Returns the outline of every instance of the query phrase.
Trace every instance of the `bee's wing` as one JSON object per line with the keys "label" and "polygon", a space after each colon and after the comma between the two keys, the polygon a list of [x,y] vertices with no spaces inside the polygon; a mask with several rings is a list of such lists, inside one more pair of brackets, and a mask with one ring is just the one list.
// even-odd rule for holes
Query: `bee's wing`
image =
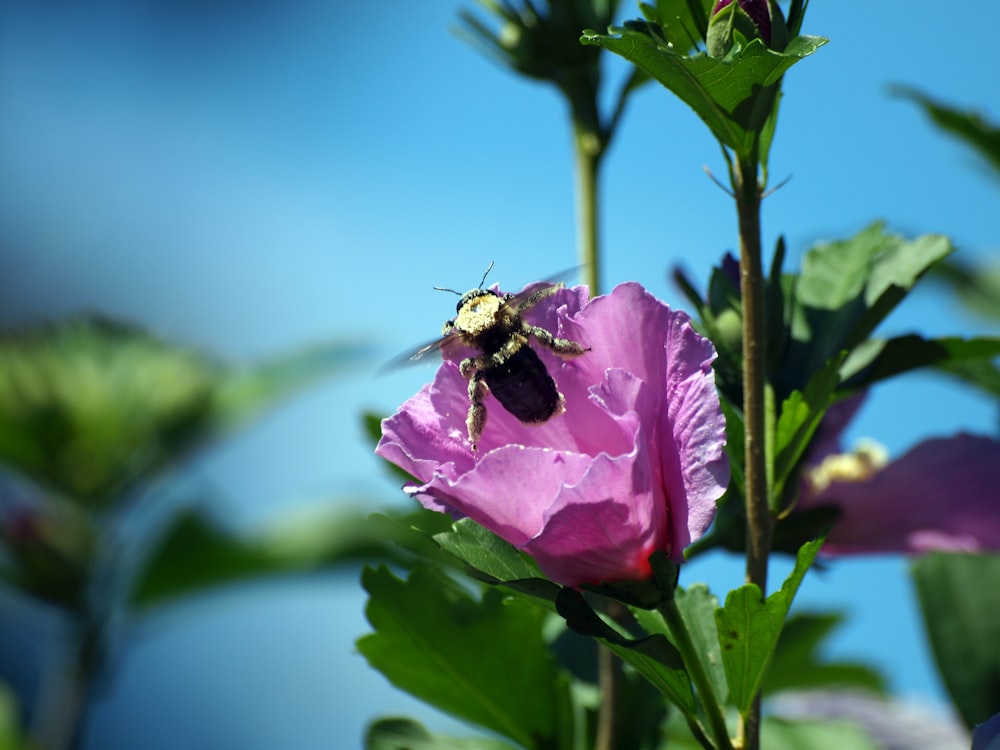
{"label": "bee's wing", "polygon": [[427,354],[439,351],[450,343],[454,336],[453,334],[447,334],[427,343],[415,350],[409,350],[391,359],[379,368],[379,374],[403,367],[413,365],[422,361]]}
{"label": "bee's wing", "polygon": [[504,307],[516,307],[541,289],[552,286],[562,286],[568,280],[576,277],[584,266],[574,266],[537,282],[532,282],[528,284],[524,290],[516,294],[504,303]]}

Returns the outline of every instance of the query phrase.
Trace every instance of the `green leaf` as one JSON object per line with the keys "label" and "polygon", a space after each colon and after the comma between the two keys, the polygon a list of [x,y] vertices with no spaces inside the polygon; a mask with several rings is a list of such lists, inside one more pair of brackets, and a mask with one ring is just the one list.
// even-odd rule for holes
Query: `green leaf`
{"label": "green leaf", "polygon": [[[68,503],[55,501],[34,507],[9,506],[3,509],[4,518],[0,526],[0,575],[4,582],[43,601],[62,607],[71,612],[81,612],[86,606],[89,573],[98,552],[101,530],[92,515]],[[0,482],[0,497],[10,487]]]}
{"label": "green leaf", "polygon": [[48,488],[90,508],[106,508],[138,482],[177,455],[208,429],[211,397],[222,373],[217,364],[185,349],[166,344],[132,327],[101,318],[81,318],[54,325],[0,333],[0,461]]}
{"label": "green leaf", "polygon": [[181,517],[158,547],[154,555],[148,560],[133,587],[132,603],[137,606],[150,606],[209,587],[272,572],[279,567],[278,562],[262,550],[243,542],[220,528],[218,524],[195,512],[190,512]]}
{"label": "green leaf", "polygon": [[827,410],[835,399],[840,380],[839,370],[844,359],[843,355],[831,359],[809,382],[804,391],[795,391],[783,402],[776,428],[775,442],[776,454],[773,490],[773,505],[782,499],[786,482],[793,474]]}
{"label": "green leaf", "polygon": [[[968,379],[989,393],[1000,396],[1000,374],[992,361],[1000,355],[1000,338],[990,337],[967,339],[952,337],[926,339],[916,333],[885,340],[872,340],[864,347],[855,350],[854,355],[845,362],[841,372],[849,388],[859,388],[919,368],[931,366],[959,377],[970,372]],[[977,370],[963,369],[976,364],[980,365],[979,375],[973,375]]]}
{"label": "green leaf", "polygon": [[640,9],[647,20],[658,23],[663,36],[676,52],[688,54],[696,50],[704,40],[707,32],[709,13],[715,0],[656,0],[654,4],[640,3]]}
{"label": "green leaf", "polygon": [[498,581],[509,581],[539,576],[539,570],[532,560],[516,550],[512,545],[470,519],[462,519],[452,524],[451,530],[435,534],[434,539],[442,548]]}
{"label": "green leaf", "polygon": [[265,363],[229,370],[214,395],[212,418],[218,427],[225,428],[241,425],[278,401],[311,386],[335,373],[339,374],[365,360],[370,352],[366,345],[349,341],[330,341],[287,354]]}
{"label": "green leaf", "polygon": [[320,376],[328,375],[357,360],[364,350],[353,344],[335,343],[256,368],[232,369],[190,349],[162,341],[132,326],[97,317],[82,317],[54,325],[0,332],[0,463],[91,509],[105,509],[157,472],[187,456],[192,449]]}
{"label": "green leaf", "polygon": [[735,47],[725,60],[717,60],[703,53],[688,57],[671,48],[655,27],[641,22],[629,27],[612,29],[615,36],[587,30],[580,39],[585,44],[596,45],[614,52],[628,60],[670,90],[693,109],[721,142],[742,156],[750,154],[757,137],[770,114],[774,87],[791,66],[825,44],[827,40],[817,37],[800,36],[793,39],[782,54],[769,50],[761,40],[755,40],[741,48]]}
{"label": "green leaf", "polygon": [[189,511],[178,518],[144,563],[132,587],[131,602],[136,607],[155,606],[214,587],[233,584],[272,575],[293,573],[362,560],[400,560],[400,553],[391,543],[392,539],[366,517],[355,512],[326,507],[285,514],[281,520],[253,533],[238,533],[226,528],[218,521],[197,510]]}
{"label": "green leaf", "polygon": [[728,688],[714,613],[719,605],[718,600],[704,584],[694,584],[686,590],[678,588],[675,596],[675,600],[698,652],[704,668],[709,677],[717,703],[724,706],[728,699]]}
{"label": "green leaf", "polygon": [[871,668],[859,664],[825,661],[821,654],[823,642],[845,619],[839,613],[801,613],[792,616],[785,622],[775,653],[763,684],[764,693],[769,694],[787,690],[806,690],[820,688],[857,688],[882,693],[886,688],[883,678]]}
{"label": "green leaf", "polygon": [[790,721],[774,717],[764,717],[761,733],[761,747],[765,747],[769,750],[800,750],[805,747],[811,750],[878,750],[879,746],[860,728],[849,723],[840,721]]}
{"label": "green leaf", "polygon": [[924,273],[954,250],[946,237],[926,235],[911,241],[886,233],[882,224],[872,225],[848,240],[820,245],[810,250],[804,259],[800,277],[796,286],[792,334],[785,360],[790,366],[780,373],[782,387],[788,392],[799,389],[834,356],[843,351],[851,352],[863,344],[876,327],[905,297]]}
{"label": "green leaf", "polygon": [[432,734],[416,721],[403,718],[384,718],[376,721],[367,730],[364,743],[365,750],[512,750],[512,745],[498,740],[483,738],[455,738]]}
{"label": "green leaf", "polygon": [[20,726],[19,713],[16,698],[13,692],[6,684],[0,683],[0,750],[29,750],[34,744],[30,745],[24,737]]}
{"label": "green leaf", "polygon": [[365,613],[375,632],[360,639],[356,644],[371,666],[383,673],[394,685],[446,712],[501,734],[526,748],[572,748],[573,727],[568,677],[556,665],[542,638],[544,610],[492,588],[486,590],[481,601],[474,600],[463,586],[434,568],[416,569],[406,581],[396,578],[387,568],[365,568],[361,580],[370,597]]}
{"label": "green leaf", "polygon": [[681,710],[689,719],[694,720],[696,705],[690,680],[684,668],[680,654],[664,635],[656,633],[642,639],[634,640],[623,636],[606,623],[592,610],[580,592],[564,587],[559,593],[557,601],[557,610],[566,620],[569,627],[579,634],[602,639],[612,651],[629,664]]}
{"label": "green leaf", "polygon": [[616,719],[617,747],[639,750],[657,750],[662,747],[662,724],[668,712],[667,706],[660,693],[642,676],[631,670],[622,670],[617,687],[618,691],[618,709]]}
{"label": "green leaf", "polygon": [[518,551],[510,544],[470,519],[463,519],[453,524],[451,530],[434,534],[434,539],[443,549],[469,565],[468,573],[486,583],[501,584],[521,593],[554,602],[560,589],[558,585],[543,578],[541,572],[531,558]]}
{"label": "green leaf", "polygon": [[913,101],[920,105],[928,116],[942,129],[958,138],[977,151],[996,172],[1000,172],[1000,128],[989,122],[978,112],[960,110],[946,105],[913,88],[898,86],[893,88],[893,93]]}
{"label": "green leaf", "polygon": [[931,276],[934,281],[945,284],[952,292],[955,300],[972,312],[993,321],[1000,321],[1000,263],[995,259],[973,263],[967,263],[951,258],[935,266]]}
{"label": "green leaf", "polygon": [[718,634],[731,699],[741,714],[746,715],[755,696],[761,688],[781,632],[783,624],[797,589],[822,545],[822,539],[804,544],[799,551],[794,569],[780,589],[763,600],[759,587],[750,583],[728,593],[724,607],[715,611]]}
{"label": "green leaf", "polygon": [[972,361],[953,361],[937,366],[939,370],[948,375],[975,387],[995,398],[1000,398],[1000,368],[994,361],[978,360]]}
{"label": "green leaf", "polygon": [[913,565],[912,572],[932,651],[945,685],[955,705],[966,724],[969,728],[988,719],[1000,705],[1000,609],[1000,555],[931,553],[923,557]]}
{"label": "green leaf", "polygon": [[731,476],[731,485],[735,484],[741,491],[745,484],[745,445],[744,441],[745,429],[742,413],[726,399],[721,399],[721,406],[726,421],[726,433],[727,441],[725,449],[730,460]]}

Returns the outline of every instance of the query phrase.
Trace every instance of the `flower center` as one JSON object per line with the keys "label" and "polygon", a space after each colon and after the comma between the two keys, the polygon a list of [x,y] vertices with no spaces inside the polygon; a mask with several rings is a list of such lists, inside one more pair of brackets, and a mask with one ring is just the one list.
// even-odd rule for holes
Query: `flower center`
{"label": "flower center", "polygon": [[852,452],[827,456],[818,465],[807,470],[806,477],[815,491],[822,491],[834,482],[847,483],[860,483],[868,480],[888,463],[888,452],[884,446],[872,440],[860,440]]}

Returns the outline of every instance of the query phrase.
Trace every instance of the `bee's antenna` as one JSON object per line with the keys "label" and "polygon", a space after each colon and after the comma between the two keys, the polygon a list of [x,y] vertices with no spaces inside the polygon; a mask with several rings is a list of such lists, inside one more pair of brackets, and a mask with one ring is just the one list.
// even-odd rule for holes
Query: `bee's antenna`
{"label": "bee's antenna", "polygon": [[490,271],[494,265],[495,261],[491,261],[489,266],[484,273],[482,279],[478,288],[481,289]]}
{"label": "bee's antenna", "polygon": [[[490,271],[493,267],[496,261],[492,261],[489,266],[484,273],[480,283],[477,289],[481,289]],[[459,296],[462,296],[462,293],[452,289],[448,288],[438,287],[433,287],[434,290],[450,292]]]}

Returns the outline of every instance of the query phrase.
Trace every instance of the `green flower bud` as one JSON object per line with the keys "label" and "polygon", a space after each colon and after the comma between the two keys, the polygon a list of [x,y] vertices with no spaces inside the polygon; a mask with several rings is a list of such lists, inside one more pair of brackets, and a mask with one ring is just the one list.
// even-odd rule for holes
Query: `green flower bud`
{"label": "green flower bud", "polygon": [[747,40],[759,38],[770,48],[780,52],[787,46],[788,34],[783,15],[774,0],[718,0],[713,9],[706,40],[708,55],[720,59],[727,55],[735,43],[735,34],[738,33]]}

